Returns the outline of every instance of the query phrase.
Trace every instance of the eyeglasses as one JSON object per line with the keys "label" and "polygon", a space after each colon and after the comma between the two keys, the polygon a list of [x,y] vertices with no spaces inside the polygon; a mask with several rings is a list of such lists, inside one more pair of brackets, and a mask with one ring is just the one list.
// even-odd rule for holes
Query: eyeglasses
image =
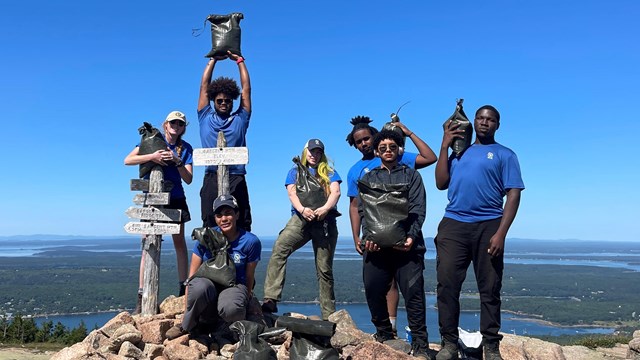
{"label": "eyeglasses", "polygon": [[398,146],[395,144],[394,144],[387,145],[380,145],[378,148],[378,152],[380,153],[384,153],[388,150],[392,152],[394,152],[398,150]]}
{"label": "eyeglasses", "polygon": [[185,123],[183,121],[179,120],[171,120],[168,122],[172,125],[176,125],[185,126]]}
{"label": "eyeglasses", "polygon": [[233,103],[233,99],[224,99],[220,98],[222,99],[216,99],[216,104],[221,105],[224,103],[225,104],[229,104]]}

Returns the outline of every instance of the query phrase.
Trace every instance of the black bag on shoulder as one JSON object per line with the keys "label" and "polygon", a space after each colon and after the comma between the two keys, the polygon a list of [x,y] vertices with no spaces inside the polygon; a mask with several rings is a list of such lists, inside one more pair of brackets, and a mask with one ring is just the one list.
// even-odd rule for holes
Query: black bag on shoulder
{"label": "black bag on shoulder", "polygon": [[[142,126],[137,130],[141,136],[141,139],[139,147],[139,155],[151,154],[159,150],[166,150],[167,144],[162,133],[148,122],[144,122]],[[148,174],[156,164],[150,161],[139,165],[139,177],[142,178]]]}
{"label": "black bag on shoulder", "polygon": [[212,257],[202,263],[194,275],[189,278],[192,279],[195,277],[201,277],[209,279],[216,284],[226,287],[231,287],[236,285],[236,272],[235,265],[228,253],[229,243],[223,234],[208,227],[195,228],[192,233],[192,239],[198,240],[201,245],[206,247],[211,253]]}
{"label": "black bag on shoulder", "polygon": [[409,188],[408,184],[382,184],[369,182],[361,178],[358,182],[359,195],[364,216],[363,221],[363,242],[368,240],[373,242],[382,248],[387,248],[404,244],[406,240],[405,222],[408,218],[409,206],[408,196]]}
{"label": "black bag on shoulder", "polygon": [[308,168],[301,163],[300,158],[296,156],[292,160],[297,166],[296,193],[302,205],[310,209],[314,210],[323,206],[327,201],[328,197],[320,181],[309,172]]}
{"label": "black bag on shoulder", "polygon": [[226,56],[228,51],[241,57],[241,31],[239,23],[243,17],[243,13],[233,13],[226,15],[209,15],[206,20],[211,21],[212,48],[210,52],[204,56],[209,58],[221,56]]}
{"label": "black bag on shoulder", "polygon": [[471,144],[473,129],[472,125],[465,113],[462,106],[464,99],[458,99],[454,113],[447,119],[443,125],[443,127],[448,126],[450,120],[452,125],[459,124],[458,129],[464,131],[463,138],[455,138],[452,142],[451,147],[456,156],[460,156]]}

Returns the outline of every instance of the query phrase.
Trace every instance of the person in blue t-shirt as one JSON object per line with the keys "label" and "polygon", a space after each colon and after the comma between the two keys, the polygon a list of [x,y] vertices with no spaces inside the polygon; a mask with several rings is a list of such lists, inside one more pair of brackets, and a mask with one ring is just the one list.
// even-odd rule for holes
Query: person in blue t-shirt
{"label": "person in blue t-shirt", "polygon": [[167,339],[173,339],[189,333],[194,337],[210,332],[214,326],[219,325],[227,326],[232,323],[246,318],[248,305],[253,296],[253,288],[255,284],[255,271],[261,256],[261,242],[257,236],[236,225],[239,214],[239,206],[235,198],[230,195],[222,195],[214,200],[213,207],[214,216],[217,226],[212,229],[222,233],[229,243],[228,254],[234,263],[236,274],[236,285],[231,287],[224,287],[207,278],[194,276],[202,264],[212,257],[211,251],[198,242],[194,245],[190,268],[190,278],[187,289],[186,309],[181,324],[177,324],[166,332]]}
{"label": "person in blue t-shirt", "polygon": [[[349,213],[353,240],[357,252],[362,256],[363,252],[360,236],[362,215],[359,210],[359,203],[357,181],[371,170],[382,165],[381,159],[374,155],[373,138],[379,131],[369,124],[373,121],[368,117],[364,116],[355,116],[351,121],[353,128],[346,138],[347,143],[362,152],[362,158],[350,168],[347,178],[348,190],[347,194],[350,200]],[[414,169],[421,169],[435,163],[437,159],[435,154],[430,147],[413,132],[400,122],[392,123],[400,128],[406,137],[410,138],[418,150],[419,154],[401,151],[399,152],[398,163]],[[399,293],[395,282],[393,280],[387,298],[388,310],[394,332],[397,333],[396,323],[399,300]]]}
{"label": "person in blue t-shirt", "polygon": [[[484,359],[501,359],[499,343],[503,336],[498,333],[501,325],[501,301],[500,294],[503,276],[505,239],[519,207],[521,192],[524,188],[518,159],[513,151],[495,141],[495,134],[500,124],[500,115],[497,109],[490,105],[484,105],[476,111],[474,122],[476,137],[475,142],[459,156],[449,154],[448,150],[454,138],[462,138],[463,131],[450,121],[445,128],[436,169],[436,185],[439,190],[448,189],[449,204],[439,225],[435,242],[437,254],[437,298],[440,330],[443,346],[436,359],[458,359],[457,345],[459,336],[458,330],[460,311],[460,292],[469,266],[472,261],[481,303],[480,331],[483,335]],[[502,201],[506,195],[506,204]]]}
{"label": "person in blue t-shirt", "polygon": [[[182,139],[186,131],[187,123],[186,116],[181,111],[171,111],[163,123],[164,137],[167,143],[167,149],[157,151],[151,154],[139,155],[139,144],[127,155],[124,161],[125,165],[139,165],[150,161],[163,166],[163,180],[172,182],[173,186],[170,192],[170,202],[165,208],[182,210],[180,224],[180,233],[172,235],[176,256],[179,281],[179,296],[183,295],[185,290],[184,283],[187,279],[188,261],[184,230],[184,224],[191,219],[182,182],[190,184],[193,178],[192,157],[193,150],[190,144]],[[138,300],[134,314],[141,312],[144,279],[144,254],[140,261]]]}
{"label": "person in blue t-shirt", "polygon": [[[201,81],[197,108],[201,142],[204,148],[217,148],[217,138],[220,131],[224,134],[228,147],[246,147],[246,136],[251,115],[251,87],[249,75],[244,59],[237,55],[229,52],[227,57],[211,58],[205,68]],[[237,199],[239,207],[238,226],[250,231],[252,222],[247,184],[245,179],[246,171],[245,165],[227,165],[229,177],[229,192]],[[214,215],[212,211],[213,200],[218,196],[217,166],[206,166],[201,193],[201,214],[204,227],[215,227]],[[235,80],[225,77],[219,77],[211,81],[214,68],[217,62],[227,58],[235,61],[239,70],[242,90],[239,88]],[[234,102],[240,95],[240,105],[237,110],[233,112]]]}
{"label": "person in blue t-shirt", "polygon": [[303,203],[298,184],[302,182],[304,174],[299,174],[297,166],[291,169],[288,173],[285,183],[289,198],[292,205],[291,210],[292,216],[284,228],[280,233],[273,247],[272,254],[268,265],[264,288],[264,300],[262,306],[263,311],[271,313],[277,312],[277,301],[280,301],[285,281],[287,258],[311,239],[315,256],[317,276],[319,284],[319,295],[322,318],[326,320],[335,310],[334,280],[333,273],[333,261],[338,234],[336,222],[336,217],[340,215],[336,208],[340,195],[340,184],[342,180],[338,174],[330,165],[324,150],[324,144],[318,139],[311,139],[305,145],[300,158],[300,162],[319,183],[322,187],[315,190],[320,192],[319,199],[326,199],[323,205],[318,207]]}

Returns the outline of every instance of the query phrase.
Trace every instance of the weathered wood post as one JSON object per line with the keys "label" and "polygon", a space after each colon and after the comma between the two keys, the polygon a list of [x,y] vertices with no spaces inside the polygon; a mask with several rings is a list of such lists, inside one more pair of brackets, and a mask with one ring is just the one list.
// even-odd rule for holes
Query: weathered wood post
{"label": "weathered wood post", "polygon": [[198,166],[208,166],[217,165],[218,191],[219,195],[230,194],[229,177],[227,165],[239,165],[248,163],[248,149],[245,147],[226,147],[227,142],[223,133],[219,131],[217,138],[217,148],[208,148],[194,149],[193,156],[193,165]]}
{"label": "weathered wood post", "polygon": [[[219,165],[217,170],[218,188],[218,196],[228,194],[230,193],[229,177],[228,170],[226,165]],[[226,147],[227,142],[223,132],[219,131],[217,139],[217,147],[221,149]]]}
{"label": "weathered wood post", "polygon": [[169,192],[162,192],[173,184],[164,184],[163,173],[161,166],[155,165],[151,172],[149,180],[141,180],[135,179],[131,181],[131,190],[148,190],[148,193],[138,194],[134,197],[134,203],[149,207],[138,208],[130,207],[125,213],[130,216],[146,220],[149,222],[130,222],[125,225],[125,229],[128,233],[143,234],[142,245],[144,264],[143,274],[144,278],[141,315],[153,315],[157,314],[159,282],[159,272],[162,236],[164,234],[178,234],[180,230],[180,224],[165,222],[169,221],[179,221],[181,216],[181,210],[169,209],[164,209],[163,205],[169,204]]}

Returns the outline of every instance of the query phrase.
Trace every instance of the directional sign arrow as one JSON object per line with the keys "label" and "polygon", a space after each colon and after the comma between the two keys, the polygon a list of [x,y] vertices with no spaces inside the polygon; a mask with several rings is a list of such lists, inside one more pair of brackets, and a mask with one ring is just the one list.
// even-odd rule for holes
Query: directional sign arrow
{"label": "directional sign arrow", "polygon": [[154,193],[136,194],[133,199],[134,204],[141,205],[165,205],[169,204],[169,192],[164,192],[162,193]]}
{"label": "directional sign arrow", "polygon": [[133,222],[128,222],[124,227],[127,233],[134,234],[156,235],[169,234],[176,234],[180,233],[180,224],[161,223]]}
{"label": "directional sign arrow", "polygon": [[193,164],[197,166],[222,165],[229,165],[248,164],[248,149],[245,147],[220,147],[216,148],[211,148],[193,149]]}
{"label": "directional sign arrow", "polygon": [[177,209],[173,209],[150,207],[138,208],[140,207],[129,207],[125,212],[129,217],[147,220],[164,221],[173,221],[178,222],[181,218],[181,210]]}

